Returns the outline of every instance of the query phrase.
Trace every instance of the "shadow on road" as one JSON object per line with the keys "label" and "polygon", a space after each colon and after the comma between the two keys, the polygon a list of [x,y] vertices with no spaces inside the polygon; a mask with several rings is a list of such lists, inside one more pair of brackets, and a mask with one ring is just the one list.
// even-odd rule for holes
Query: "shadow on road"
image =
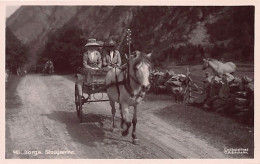
{"label": "shadow on road", "polygon": [[[16,89],[18,85],[19,84],[22,77],[15,75],[11,75],[9,78],[7,83],[6,84],[5,93],[6,93],[5,97],[5,101],[6,109],[8,109],[8,110],[17,108],[22,105],[21,99],[18,95]],[[6,114],[8,114],[7,112]]]}
{"label": "shadow on road", "polygon": [[[121,132],[113,132],[113,135],[110,127],[112,126],[111,121],[107,121],[112,119],[111,118],[111,117],[105,115],[88,113],[83,115],[83,123],[79,123],[79,120],[76,115],[76,112],[74,113],[66,111],[54,111],[53,113],[49,114],[43,114],[43,116],[48,116],[46,117],[50,119],[66,125],[66,129],[64,132],[65,134],[68,133],[75,143],[76,142],[86,145],[90,147],[95,147],[100,143],[107,145],[110,144],[117,145],[124,140],[119,139],[115,136],[121,136]],[[125,140],[125,142],[131,142],[126,140]],[[75,116],[71,115],[75,113]],[[108,143],[107,140],[111,140]]]}
{"label": "shadow on road", "polygon": [[13,75],[9,75],[8,82],[6,83],[5,94],[5,109],[6,113],[5,114],[5,121],[6,119],[5,126],[5,157],[7,158],[11,158],[13,154],[12,151],[13,150],[14,150],[15,145],[14,145],[12,140],[10,137],[10,127],[9,122],[13,121],[14,117],[21,111],[17,109],[22,106],[22,101],[20,97],[18,95],[16,90],[18,85],[19,84],[22,77],[20,76],[15,75],[11,74]]}

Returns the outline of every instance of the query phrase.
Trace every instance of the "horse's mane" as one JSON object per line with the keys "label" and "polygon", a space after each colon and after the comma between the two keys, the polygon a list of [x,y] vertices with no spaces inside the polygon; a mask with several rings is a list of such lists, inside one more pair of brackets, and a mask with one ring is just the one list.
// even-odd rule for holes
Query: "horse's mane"
{"label": "horse's mane", "polygon": [[212,58],[207,59],[210,61],[219,61],[219,60]]}

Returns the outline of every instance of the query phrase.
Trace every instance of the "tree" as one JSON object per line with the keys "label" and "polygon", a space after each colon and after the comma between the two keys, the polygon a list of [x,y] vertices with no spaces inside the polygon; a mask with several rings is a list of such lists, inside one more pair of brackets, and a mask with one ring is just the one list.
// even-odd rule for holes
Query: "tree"
{"label": "tree", "polygon": [[10,71],[14,71],[19,67],[21,67],[26,63],[27,59],[26,53],[28,48],[23,44],[22,43],[13,33],[10,29],[10,28],[7,27],[6,30],[6,67],[10,69],[12,70]]}
{"label": "tree", "polygon": [[40,60],[42,63],[44,59],[50,59],[53,61],[55,69],[59,71],[64,71],[75,70],[79,67],[82,66],[83,54],[83,50],[85,42],[85,39],[81,36],[83,36],[83,31],[80,29],[76,27],[69,27],[65,26],[50,35],[44,51],[41,56]]}

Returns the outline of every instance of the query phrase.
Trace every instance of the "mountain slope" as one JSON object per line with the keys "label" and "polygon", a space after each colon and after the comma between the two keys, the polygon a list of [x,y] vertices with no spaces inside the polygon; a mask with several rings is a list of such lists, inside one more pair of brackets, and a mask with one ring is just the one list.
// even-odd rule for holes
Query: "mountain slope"
{"label": "mountain slope", "polygon": [[119,44],[119,48],[124,54],[126,51],[125,35],[127,27],[132,30],[132,48],[147,52],[153,50],[155,61],[166,59],[179,60],[184,62],[197,59],[209,54],[212,57],[232,60],[239,57],[248,60],[253,60],[254,48],[254,6],[232,7],[192,7],[185,6],[181,7],[173,6],[98,6],[23,6],[7,20],[7,25],[20,40],[31,47],[29,54],[31,61],[28,63],[34,63],[39,55],[44,51],[48,38],[58,30],[67,27],[76,27],[83,31],[83,38],[94,38],[105,41],[112,37]]}

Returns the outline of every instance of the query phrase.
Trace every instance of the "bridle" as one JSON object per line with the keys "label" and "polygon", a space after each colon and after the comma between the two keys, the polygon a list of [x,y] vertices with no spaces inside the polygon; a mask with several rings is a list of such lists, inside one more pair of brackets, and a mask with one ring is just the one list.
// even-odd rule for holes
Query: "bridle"
{"label": "bridle", "polygon": [[[124,78],[125,82],[125,85],[124,85],[127,91],[130,95],[132,98],[136,96],[139,97],[137,96],[143,95],[143,92],[144,94],[147,90],[146,88],[142,87],[142,85],[138,79],[137,78],[137,72],[138,70],[135,66],[134,69],[134,77],[131,73],[130,75],[130,72],[128,68],[128,72],[124,74],[126,74]],[[134,81],[133,82],[140,86],[141,86],[141,90],[136,94],[134,94],[133,90],[130,83],[130,79]],[[142,60],[140,64],[142,63],[143,64]],[[137,65],[136,63],[135,65]]]}
{"label": "bridle", "polygon": [[[139,64],[135,64],[133,71],[134,69],[134,75],[136,76],[132,76],[129,71],[128,73],[129,77],[137,84],[141,86],[142,86],[142,85],[137,78],[137,74],[138,68],[137,70],[136,65],[137,65]],[[139,63],[143,65],[143,62]]]}

